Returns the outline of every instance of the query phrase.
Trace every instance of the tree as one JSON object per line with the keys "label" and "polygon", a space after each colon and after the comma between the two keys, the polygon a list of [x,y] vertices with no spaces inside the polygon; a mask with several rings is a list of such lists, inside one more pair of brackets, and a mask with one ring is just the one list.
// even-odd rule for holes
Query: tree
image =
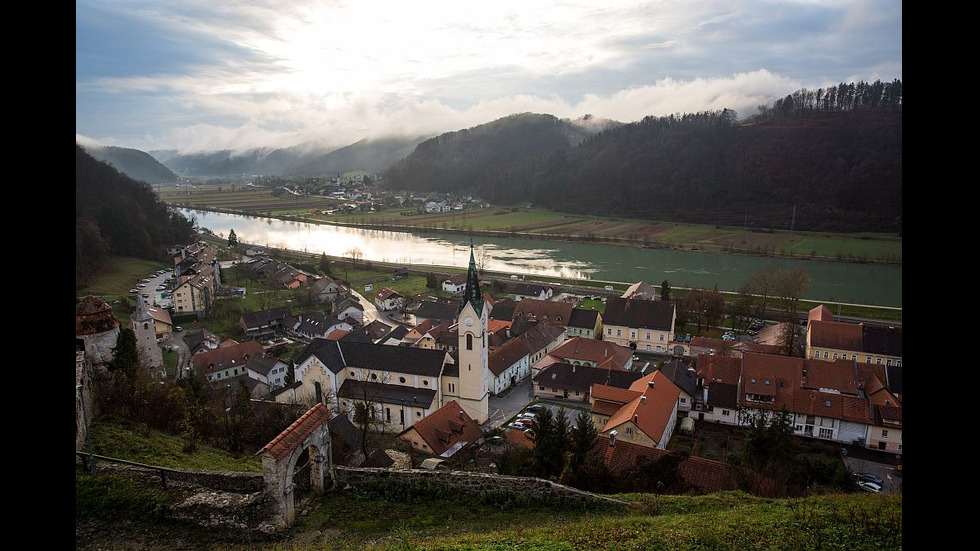
{"label": "tree", "polygon": [[483,273],[488,267],[492,256],[486,246],[482,246],[476,250],[474,260],[475,261],[478,273]]}
{"label": "tree", "polygon": [[137,372],[140,362],[135,332],[131,328],[123,327],[118,334],[116,345],[113,349],[112,358],[106,367],[110,372],[117,373],[122,373],[128,375],[133,375]]}
{"label": "tree", "polygon": [[239,242],[236,233],[234,229],[230,229],[228,236],[228,247],[232,249],[237,249]]}
{"label": "tree", "polygon": [[327,276],[331,275],[331,261],[327,256],[324,251],[321,256],[317,267],[321,273]]}
{"label": "tree", "polygon": [[231,390],[230,405],[226,411],[228,447],[230,451],[237,454],[243,452],[247,428],[254,416],[251,401],[251,395],[244,381],[239,381],[235,388]]}
{"label": "tree", "polygon": [[383,432],[387,421],[382,410],[382,385],[388,383],[390,379],[390,373],[379,374],[368,369],[358,369],[356,373],[354,391],[355,395],[349,397],[350,401],[345,408],[342,404],[338,412],[348,415],[361,434],[361,450],[365,457],[368,457],[368,435],[374,432]]}
{"label": "tree", "polygon": [[691,290],[683,296],[682,306],[686,313],[686,319],[697,324],[697,331],[700,336],[702,329],[702,324],[706,330],[716,323],[724,315],[725,303],[724,298],[717,289],[708,289],[699,287]]}
{"label": "tree", "polygon": [[770,264],[766,264],[744,282],[740,289],[740,293],[747,295],[751,295],[756,298],[754,315],[761,319],[768,319],[767,314],[768,302],[774,291],[778,274],[778,269],[774,266]]}
{"label": "tree", "polygon": [[738,414],[742,423],[749,426],[742,452],[743,464],[772,479],[777,487],[785,488],[795,468],[795,464],[798,453],[798,446],[793,433],[792,416],[784,405],[779,411],[741,409]]}
{"label": "tree", "polygon": [[803,357],[805,353],[805,343],[803,327],[794,322],[786,322],[781,325],[780,331],[777,336],[776,343],[779,346],[782,353],[790,356]]}
{"label": "tree", "polygon": [[577,416],[575,425],[571,428],[569,450],[570,448],[569,467],[574,470],[579,469],[585,462],[589,454],[595,446],[598,440],[598,432],[594,425],[590,413],[585,410],[581,410]]}
{"label": "tree", "polygon": [[437,276],[433,273],[429,272],[426,277],[426,287],[432,289],[439,289],[439,280]]}
{"label": "tree", "polygon": [[565,462],[564,454],[567,448],[568,428],[568,420],[564,408],[560,409],[557,418],[549,408],[544,408],[537,413],[532,423],[535,445],[532,454],[535,476],[546,479],[556,479],[561,475]]}
{"label": "tree", "polygon": [[810,278],[803,268],[794,268],[779,273],[775,282],[775,294],[779,299],[786,321],[796,323],[798,317],[799,301],[808,289],[810,284]]}
{"label": "tree", "polygon": [[661,284],[660,292],[660,296],[661,300],[665,301],[669,301],[670,297],[671,289],[668,280],[665,279]]}

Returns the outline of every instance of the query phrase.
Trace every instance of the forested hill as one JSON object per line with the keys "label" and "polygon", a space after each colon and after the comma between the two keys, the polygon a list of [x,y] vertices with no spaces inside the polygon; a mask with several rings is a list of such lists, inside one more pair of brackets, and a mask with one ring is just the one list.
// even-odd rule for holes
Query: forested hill
{"label": "forested hill", "polygon": [[800,91],[761,109],[759,114],[741,123],[731,110],[649,118],[603,131],[574,146],[561,140],[560,120],[544,117],[509,118],[501,131],[463,131],[443,135],[425,142],[386,174],[386,185],[394,189],[473,193],[495,204],[529,203],[564,212],[743,226],[754,228],[841,231],[902,231],[902,120],[901,81],[886,84],[846,84],[819,91]]}
{"label": "forested hill", "polygon": [[176,244],[185,244],[194,239],[193,224],[181,214],[165,205],[147,183],[133,180],[108,164],[97,160],[76,143],[76,288],[83,287],[93,279],[106,255],[131,256],[162,261],[167,258],[167,248]]}
{"label": "forested hill", "polygon": [[179,177],[149,154],[140,150],[109,146],[86,146],[85,149],[92,157],[115,167],[122,173],[135,180],[142,181],[152,184],[167,184],[180,181]]}

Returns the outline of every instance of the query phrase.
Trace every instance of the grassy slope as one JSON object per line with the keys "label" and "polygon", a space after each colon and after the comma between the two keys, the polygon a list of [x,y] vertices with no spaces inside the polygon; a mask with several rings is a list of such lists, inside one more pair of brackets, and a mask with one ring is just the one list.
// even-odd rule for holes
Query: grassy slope
{"label": "grassy slope", "polygon": [[[649,494],[627,494],[616,496],[634,504],[627,508],[564,508],[535,506],[530,499],[503,504],[489,499],[333,491],[314,503],[290,530],[272,536],[193,527],[167,520],[162,511],[177,495],[120,478],[76,473],[76,549],[214,549],[243,550],[276,549],[298,551],[324,549],[471,549],[612,550],[653,549],[678,550],[813,549],[885,550],[902,548],[902,495],[839,494],[817,495],[802,499],[760,499],[737,491],[702,496],[660,496]],[[203,451],[191,458],[181,454],[182,438],[156,433],[145,435],[121,425],[102,425],[93,429],[93,446],[97,452],[116,454],[133,461],[199,469],[232,470],[242,462],[218,450]]]}

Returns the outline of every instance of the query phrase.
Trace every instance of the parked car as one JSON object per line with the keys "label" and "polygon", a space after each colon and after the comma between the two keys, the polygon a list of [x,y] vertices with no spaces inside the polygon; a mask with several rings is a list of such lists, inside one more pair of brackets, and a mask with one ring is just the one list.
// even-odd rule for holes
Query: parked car
{"label": "parked car", "polygon": [[544,408],[545,407],[541,404],[532,404],[527,407],[526,410],[530,412],[537,412]]}
{"label": "parked car", "polygon": [[509,424],[508,423],[508,428],[524,431],[527,427],[522,424],[517,422],[513,422]]}
{"label": "parked car", "polygon": [[884,482],[882,478],[872,473],[854,473],[854,476],[860,481],[872,482],[880,486],[883,485]]}
{"label": "parked car", "polygon": [[533,420],[531,419],[526,418],[516,419],[515,423],[521,424],[523,426],[529,428],[533,425]]}
{"label": "parked car", "polygon": [[523,412],[518,415],[518,419],[528,419],[533,420],[536,416],[536,414],[532,412]]}
{"label": "parked car", "polygon": [[174,329],[175,332],[182,332],[183,330],[183,328],[182,327],[178,325],[179,326],[175,326]]}
{"label": "parked car", "polygon": [[858,481],[858,485],[862,490],[873,493],[881,493],[882,489],[882,486],[873,482],[865,481]]}

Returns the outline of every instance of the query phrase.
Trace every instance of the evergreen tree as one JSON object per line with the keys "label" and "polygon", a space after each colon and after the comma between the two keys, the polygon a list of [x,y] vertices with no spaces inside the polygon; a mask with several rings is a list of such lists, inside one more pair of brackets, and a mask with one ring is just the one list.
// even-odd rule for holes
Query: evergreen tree
{"label": "evergreen tree", "polygon": [[113,356],[106,368],[111,372],[118,372],[130,375],[135,374],[140,363],[135,332],[130,328],[122,328],[118,336],[116,345],[113,349]]}
{"label": "evergreen tree", "polygon": [[318,265],[318,269],[325,275],[331,275],[331,263],[330,259],[326,256],[325,252],[323,252],[319,261]]}
{"label": "evergreen tree", "polygon": [[228,236],[228,247],[232,249],[236,249],[239,244],[237,236],[234,229],[230,229]]}
{"label": "evergreen tree", "polygon": [[660,295],[661,300],[666,301],[670,301],[670,295],[671,289],[668,280],[665,279],[661,284]]}
{"label": "evergreen tree", "polygon": [[577,416],[575,425],[571,428],[569,445],[570,453],[569,464],[573,469],[577,469],[584,464],[590,452],[595,446],[598,440],[598,433],[592,421],[591,415],[585,410],[581,410]]}

